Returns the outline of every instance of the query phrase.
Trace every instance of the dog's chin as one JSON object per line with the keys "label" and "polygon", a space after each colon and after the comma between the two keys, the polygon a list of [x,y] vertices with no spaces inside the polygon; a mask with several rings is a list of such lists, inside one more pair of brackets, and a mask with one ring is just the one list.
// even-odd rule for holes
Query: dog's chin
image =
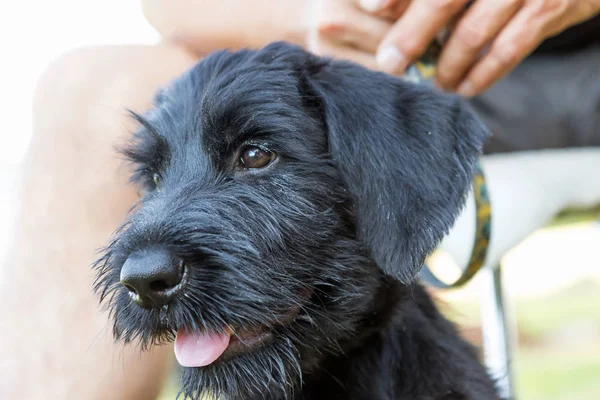
{"label": "dog's chin", "polygon": [[229,344],[224,352],[218,360],[224,361],[243,354],[248,354],[256,351],[262,347],[267,345],[273,341],[273,332],[266,328],[260,328],[253,330],[239,332],[231,336]]}
{"label": "dog's chin", "polygon": [[216,362],[223,362],[240,355],[253,352],[273,340],[273,331],[267,327],[260,327],[244,330],[239,330],[234,333],[229,329],[224,329],[224,332],[208,332],[192,331],[182,328],[177,331],[174,348],[176,357],[181,366],[186,367],[203,367]]}
{"label": "dog's chin", "polygon": [[301,378],[301,367],[299,354],[292,341],[283,336],[279,336],[272,332],[265,331],[255,336],[241,336],[233,337],[226,351],[215,361],[208,365],[200,367],[184,367],[182,374],[182,394],[192,399],[201,398],[201,395],[209,393],[218,398],[222,397],[234,399],[249,399],[271,397],[284,398],[291,394],[297,387]]}
{"label": "dog's chin", "polygon": [[[179,302],[164,310],[144,310],[129,306],[130,300],[124,292],[116,298],[113,310],[117,337],[126,342],[140,342],[143,349],[175,341],[175,347],[177,352],[177,337],[183,331],[187,331],[188,339],[197,339],[214,347],[211,354],[200,354],[204,359],[198,361],[188,347],[188,362],[182,362],[182,398],[199,399],[205,392],[231,399],[290,398],[302,381],[302,371],[311,371],[326,355],[337,351],[339,341],[351,335],[365,311],[356,305],[366,303],[362,296],[341,296],[334,292],[324,297],[315,295],[315,289],[299,291],[293,300],[288,299],[285,305],[279,300],[277,312],[260,312],[262,316],[270,314],[270,318],[263,319],[247,317],[250,324],[235,324],[233,319],[227,318],[227,313],[205,312],[202,319],[190,318],[189,309],[198,309],[192,305],[185,307]],[[217,342],[210,342],[205,332],[213,332],[213,337]],[[351,315],[340,311],[347,309],[359,310]],[[365,282],[371,284],[376,281],[369,278]],[[223,334],[228,336],[226,343],[222,338]],[[335,303],[329,303],[329,298],[336,299]],[[198,345],[199,352],[207,350]],[[326,293],[322,288],[317,293]]]}

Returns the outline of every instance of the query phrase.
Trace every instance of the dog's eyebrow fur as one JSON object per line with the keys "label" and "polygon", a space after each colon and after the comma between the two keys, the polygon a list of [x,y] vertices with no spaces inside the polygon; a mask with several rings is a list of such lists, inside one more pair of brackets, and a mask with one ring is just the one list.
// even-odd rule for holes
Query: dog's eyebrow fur
{"label": "dog's eyebrow fur", "polygon": [[159,137],[161,136],[158,132],[150,122],[149,120],[142,115],[132,110],[127,110],[130,116],[138,123],[142,126],[153,136]]}
{"label": "dog's eyebrow fur", "polygon": [[160,172],[165,166],[168,161],[170,152],[167,140],[158,131],[146,117],[131,110],[127,110],[130,115],[141,127],[134,133],[132,137],[126,145],[118,149],[128,160],[135,164],[135,167],[131,179],[132,182],[144,184],[147,179],[151,179],[151,174]]}

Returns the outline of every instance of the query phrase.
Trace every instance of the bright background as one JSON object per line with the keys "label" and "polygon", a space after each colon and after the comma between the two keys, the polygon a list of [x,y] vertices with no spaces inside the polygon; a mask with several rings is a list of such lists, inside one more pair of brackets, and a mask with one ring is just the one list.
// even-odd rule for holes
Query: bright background
{"label": "bright background", "polygon": [[[555,227],[538,232],[507,256],[505,262],[506,281],[519,324],[520,347],[516,365],[520,398],[528,400],[600,400],[600,223],[586,221],[568,226]],[[111,44],[150,44],[158,41],[158,36],[142,17],[138,1],[122,0],[86,1],[76,0],[6,2],[0,14],[0,47],[4,56],[0,64],[0,106],[2,123],[0,127],[0,260],[10,242],[9,227],[15,212],[15,177],[28,145],[31,134],[31,100],[37,78],[56,57],[70,49],[86,45]],[[440,295],[455,310],[452,315],[472,341],[479,341],[477,297],[479,287],[477,279],[464,290]],[[172,398],[170,392],[164,398]]]}

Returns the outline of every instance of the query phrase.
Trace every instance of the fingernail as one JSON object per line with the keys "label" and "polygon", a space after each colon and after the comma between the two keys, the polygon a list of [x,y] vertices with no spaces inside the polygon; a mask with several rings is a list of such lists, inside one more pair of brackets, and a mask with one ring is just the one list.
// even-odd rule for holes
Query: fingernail
{"label": "fingernail", "polygon": [[469,81],[465,81],[459,86],[457,90],[457,94],[458,94],[465,97],[471,97],[474,95],[474,91],[472,85]]}
{"label": "fingernail", "polygon": [[379,66],[386,72],[391,73],[399,73],[404,72],[407,66],[406,58],[403,54],[398,51],[396,47],[392,45],[388,45],[379,50],[376,55],[376,61]]}
{"label": "fingernail", "polygon": [[381,10],[386,5],[387,1],[388,0],[360,0],[360,4],[363,9],[367,11],[374,12]]}

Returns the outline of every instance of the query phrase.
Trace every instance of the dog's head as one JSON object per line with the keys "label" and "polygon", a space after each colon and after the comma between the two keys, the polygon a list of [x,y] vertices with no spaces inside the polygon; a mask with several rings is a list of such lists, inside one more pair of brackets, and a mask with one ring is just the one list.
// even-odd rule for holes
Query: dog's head
{"label": "dog's head", "polygon": [[260,396],[269,391],[287,393],[298,385],[302,371],[310,369],[323,355],[338,352],[342,343],[355,337],[372,312],[381,283],[394,278],[408,285],[426,257],[448,231],[463,203],[486,130],[460,100],[352,64],[315,57],[297,47],[278,42],[258,51],[218,52],[209,56],[158,94],[153,109],[137,118],[141,126],[125,152],[135,164],[134,181],[146,192],[98,263],[97,289],[111,310],[116,335],[126,341],[139,340],[143,347],[176,339],[175,352],[184,369],[184,393],[190,394],[206,389],[240,398]]}

